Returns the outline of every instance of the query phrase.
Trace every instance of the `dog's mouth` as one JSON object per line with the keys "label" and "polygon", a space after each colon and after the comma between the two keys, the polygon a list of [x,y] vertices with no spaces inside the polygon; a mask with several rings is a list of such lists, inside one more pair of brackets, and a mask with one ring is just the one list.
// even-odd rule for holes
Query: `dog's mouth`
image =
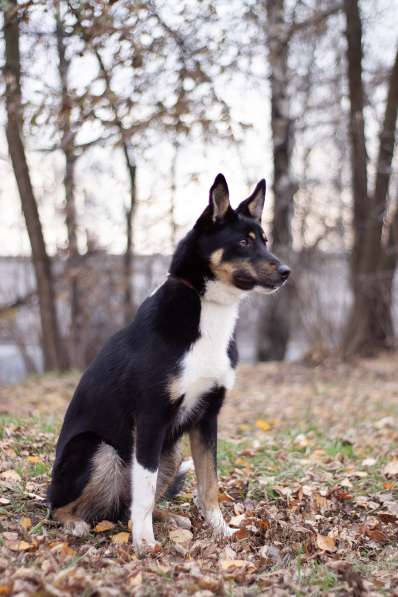
{"label": "dog's mouth", "polygon": [[287,280],[282,280],[284,281],[276,282],[263,282],[256,286],[255,290],[260,293],[263,294],[271,294],[277,292],[281,287],[285,285],[286,281]]}
{"label": "dog's mouth", "polygon": [[233,281],[235,286],[241,290],[248,291],[253,289],[256,285],[257,281],[250,276],[246,275],[242,273],[237,273],[233,275]]}
{"label": "dog's mouth", "polygon": [[244,272],[236,272],[233,276],[233,282],[235,286],[241,290],[246,291],[255,290],[261,293],[268,294],[275,292],[281,288],[286,282],[286,280],[278,280],[276,281],[267,279],[267,280],[255,278]]}

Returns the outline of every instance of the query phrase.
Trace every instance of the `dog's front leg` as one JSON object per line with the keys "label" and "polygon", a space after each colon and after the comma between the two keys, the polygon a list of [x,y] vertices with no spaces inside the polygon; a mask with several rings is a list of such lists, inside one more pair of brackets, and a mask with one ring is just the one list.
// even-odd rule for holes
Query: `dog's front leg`
{"label": "dog's front leg", "polygon": [[158,545],[154,538],[153,527],[153,514],[160,457],[164,435],[159,425],[137,424],[136,429],[135,446],[132,464],[132,473],[131,477],[132,487],[132,499],[131,514],[132,522],[133,544],[137,553],[141,554],[147,549],[152,549]]}
{"label": "dog's front leg", "polygon": [[229,527],[225,521],[218,502],[218,484],[216,464],[217,452],[217,417],[214,413],[211,417],[207,417],[198,424],[199,425],[190,431],[190,440],[192,455],[194,463],[198,486],[198,505],[200,510],[208,524],[212,527],[214,534],[220,537],[227,537],[233,535],[235,531]]}

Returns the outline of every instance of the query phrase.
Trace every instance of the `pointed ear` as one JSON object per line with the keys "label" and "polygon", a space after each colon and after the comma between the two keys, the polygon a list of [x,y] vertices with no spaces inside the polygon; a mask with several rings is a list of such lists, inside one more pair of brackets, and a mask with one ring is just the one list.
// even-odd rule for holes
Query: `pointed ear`
{"label": "pointed ear", "polygon": [[241,214],[247,217],[256,219],[260,224],[265,200],[266,186],[265,179],[261,179],[258,183],[253,192],[248,198],[241,202],[236,211],[236,212]]}
{"label": "pointed ear", "polygon": [[209,196],[209,206],[211,215],[213,222],[223,219],[230,208],[228,185],[224,176],[220,172],[216,177],[213,184],[210,189]]}

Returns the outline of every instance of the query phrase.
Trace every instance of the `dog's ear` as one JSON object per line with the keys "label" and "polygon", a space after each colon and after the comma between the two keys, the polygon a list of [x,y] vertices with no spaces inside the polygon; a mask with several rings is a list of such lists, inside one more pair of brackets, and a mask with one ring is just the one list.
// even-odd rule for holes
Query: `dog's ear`
{"label": "dog's ear", "polygon": [[211,217],[214,222],[222,220],[230,209],[229,194],[228,186],[225,177],[220,172],[216,177],[213,184],[210,189],[209,196],[209,205]]}
{"label": "dog's ear", "polygon": [[241,202],[236,211],[238,213],[250,218],[253,218],[259,222],[257,223],[261,223],[262,214],[265,200],[266,187],[266,183],[264,179],[263,179],[258,182],[253,192],[248,198]]}

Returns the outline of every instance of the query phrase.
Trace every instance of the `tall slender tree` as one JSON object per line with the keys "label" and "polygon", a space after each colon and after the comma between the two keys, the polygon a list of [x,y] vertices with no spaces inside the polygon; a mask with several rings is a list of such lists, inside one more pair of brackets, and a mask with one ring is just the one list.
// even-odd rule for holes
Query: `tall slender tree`
{"label": "tall slender tree", "polygon": [[37,204],[32,185],[23,140],[23,120],[21,78],[20,41],[20,9],[17,0],[11,0],[3,4],[5,52],[4,76],[6,84],[6,91],[5,95],[7,118],[6,133],[9,151],[18,189],[32,252],[32,258],[37,287],[41,326],[41,339],[45,370],[66,368],[67,363],[66,354],[63,347],[57,319],[54,283],[50,259],[47,253]]}
{"label": "tall slender tree", "polygon": [[[386,251],[392,251],[385,244],[382,231],[386,229],[385,215],[388,203],[388,193],[391,176],[391,168],[394,151],[398,108],[398,47],[388,80],[386,101],[383,121],[379,135],[379,147],[374,192],[369,194],[368,181],[368,156],[366,146],[364,104],[362,19],[358,0],[345,0],[344,7],[346,22],[347,56],[347,71],[350,105],[350,134],[352,177],[353,215],[352,221],[354,237],[351,261],[351,278],[353,294],[353,303],[346,328],[343,348],[345,353],[371,354],[380,349],[392,347],[393,335],[391,312],[391,262],[386,256]],[[387,229],[385,237],[391,240],[391,235]]]}
{"label": "tall slender tree", "polygon": [[75,145],[76,133],[73,126],[72,117],[72,111],[75,104],[71,94],[69,81],[70,61],[67,56],[66,48],[64,19],[61,0],[53,0],[54,12],[56,27],[55,31],[58,60],[58,71],[60,83],[60,97],[58,115],[58,125],[61,135],[60,148],[64,156],[64,172],[65,216],[68,244],[68,255],[67,274],[70,290],[69,294],[70,300],[70,326],[69,359],[72,366],[81,368],[84,364],[82,360],[81,347],[82,309],[79,284],[79,253],[77,233],[76,198],[76,184],[75,177],[77,154]]}

